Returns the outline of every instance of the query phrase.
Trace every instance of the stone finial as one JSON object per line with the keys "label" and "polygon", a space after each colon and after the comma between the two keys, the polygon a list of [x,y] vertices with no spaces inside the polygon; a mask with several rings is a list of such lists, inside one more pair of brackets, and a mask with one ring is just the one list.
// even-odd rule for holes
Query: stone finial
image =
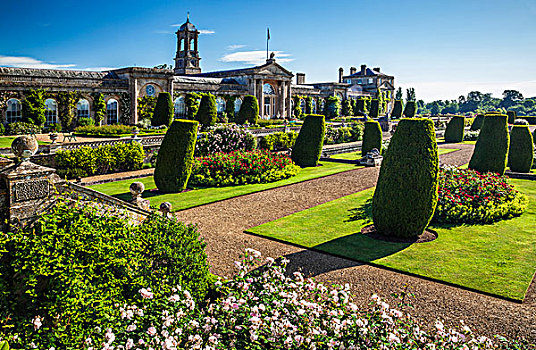
{"label": "stone finial", "polygon": [[141,182],[133,182],[130,186],[130,188],[129,189],[132,195],[132,199],[137,199],[135,198],[141,197],[142,193],[144,192],[145,188],[144,184]]}
{"label": "stone finial", "polygon": [[32,136],[24,135],[18,137],[14,139],[11,145],[11,149],[14,155],[19,158],[23,161],[27,160],[37,152],[38,148],[38,144],[36,138]]}
{"label": "stone finial", "polygon": [[169,218],[171,218],[172,217],[171,212],[172,206],[170,202],[164,202],[160,205],[159,209],[164,217]]}

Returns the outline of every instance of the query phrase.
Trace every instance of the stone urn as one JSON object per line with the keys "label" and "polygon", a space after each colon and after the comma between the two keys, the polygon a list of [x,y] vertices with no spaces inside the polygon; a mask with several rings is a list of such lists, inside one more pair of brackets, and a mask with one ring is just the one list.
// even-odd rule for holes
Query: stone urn
{"label": "stone urn", "polygon": [[56,143],[58,138],[58,134],[56,133],[50,133],[49,136],[50,139],[52,144],[55,144]]}
{"label": "stone urn", "polygon": [[14,139],[11,145],[11,149],[13,154],[22,162],[26,161],[37,152],[38,148],[38,144],[35,136],[22,135]]}

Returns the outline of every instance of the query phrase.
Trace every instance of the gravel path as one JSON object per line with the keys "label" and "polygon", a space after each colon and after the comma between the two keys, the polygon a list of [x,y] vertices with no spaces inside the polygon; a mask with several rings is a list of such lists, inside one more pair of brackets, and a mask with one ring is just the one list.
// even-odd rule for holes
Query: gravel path
{"label": "gravel path", "polygon": [[[500,334],[511,337],[524,337],[536,342],[536,304],[533,291],[524,304],[518,304],[390,271],[277,242],[267,239],[243,233],[247,229],[374,186],[378,175],[378,168],[364,168],[244,196],[178,212],[177,217],[183,221],[198,224],[201,233],[207,244],[206,250],[213,273],[224,276],[231,276],[234,272],[233,261],[238,260],[241,252],[248,247],[261,251],[264,256],[285,256],[291,260],[289,267],[291,271],[298,269],[320,281],[335,283],[349,283],[352,287],[356,301],[364,307],[368,304],[370,295],[376,293],[391,300],[391,293],[403,290],[406,284],[415,297],[412,302],[414,309],[411,313],[432,326],[436,319],[449,320],[463,320],[472,328],[486,335]],[[439,156],[442,164],[462,165],[468,162],[473,149],[473,145],[441,145],[442,148],[462,148],[458,151]]]}

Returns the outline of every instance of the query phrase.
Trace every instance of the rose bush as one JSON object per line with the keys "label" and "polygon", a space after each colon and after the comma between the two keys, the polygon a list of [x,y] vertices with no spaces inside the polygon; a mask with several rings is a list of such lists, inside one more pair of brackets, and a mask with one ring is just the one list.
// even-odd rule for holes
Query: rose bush
{"label": "rose bush", "polygon": [[256,139],[252,134],[242,129],[236,125],[230,126],[221,126],[210,129],[199,137],[196,144],[195,156],[207,156],[219,152],[223,152],[227,153],[239,150],[243,150],[250,151],[256,149]]}
{"label": "rose bush", "polygon": [[291,159],[284,155],[272,153],[268,151],[236,151],[229,153],[217,153],[204,157],[199,157],[194,160],[192,171],[189,184],[196,186],[225,186],[273,182],[296,175],[301,169],[293,163]]}

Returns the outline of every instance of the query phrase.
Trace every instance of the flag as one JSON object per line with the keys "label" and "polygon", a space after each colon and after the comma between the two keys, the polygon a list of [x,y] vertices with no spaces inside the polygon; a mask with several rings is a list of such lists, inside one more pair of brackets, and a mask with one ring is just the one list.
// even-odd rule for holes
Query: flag
{"label": "flag", "polygon": [[267,30],[267,40],[270,40],[270,32],[268,27]]}

